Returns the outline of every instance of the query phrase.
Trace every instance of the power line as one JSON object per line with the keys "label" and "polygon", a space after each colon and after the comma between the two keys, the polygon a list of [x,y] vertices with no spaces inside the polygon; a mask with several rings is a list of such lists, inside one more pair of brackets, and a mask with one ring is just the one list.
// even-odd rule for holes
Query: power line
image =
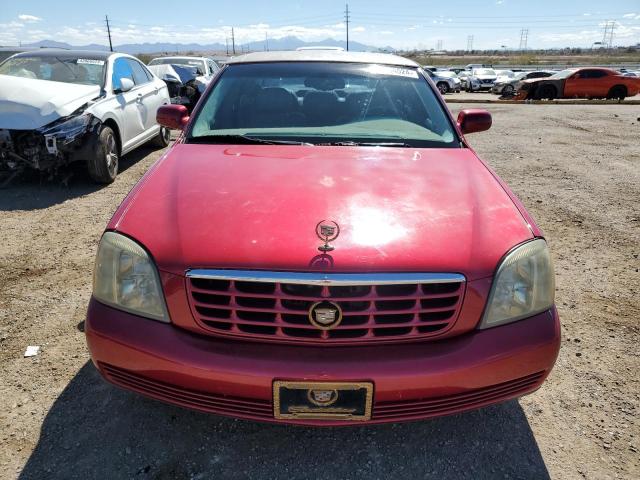
{"label": "power line", "polygon": [[348,2],[346,5],[345,13],[346,33],[346,50],[349,51],[349,26],[350,16]]}
{"label": "power line", "polygon": [[108,36],[109,42],[110,51],[114,52],[113,51],[112,40],[111,36],[109,20],[107,15],[105,15],[105,19]]}

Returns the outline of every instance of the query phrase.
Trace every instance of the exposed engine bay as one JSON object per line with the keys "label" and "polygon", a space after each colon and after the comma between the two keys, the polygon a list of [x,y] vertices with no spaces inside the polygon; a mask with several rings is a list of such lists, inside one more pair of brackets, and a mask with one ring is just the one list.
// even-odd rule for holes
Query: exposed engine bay
{"label": "exposed engine bay", "polygon": [[101,124],[100,120],[89,113],[85,113],[83,108],[66,117],[63,117],[43,127],[33,130],[0,129],[0,171],[18,172],[28,168],[43,172],[54,173],[59,168],[79,160],[85,160],[94,154],[96,144]]}

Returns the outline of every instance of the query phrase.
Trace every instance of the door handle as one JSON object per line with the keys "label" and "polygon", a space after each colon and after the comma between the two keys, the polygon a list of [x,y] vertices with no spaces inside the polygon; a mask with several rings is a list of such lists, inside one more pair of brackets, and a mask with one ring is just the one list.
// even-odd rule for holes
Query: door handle
{"label": "door handle", "polygon": [[140,92],[138,95],[137,93],[137,98],[136,100],[138,103],[142,103],[143,96]]}

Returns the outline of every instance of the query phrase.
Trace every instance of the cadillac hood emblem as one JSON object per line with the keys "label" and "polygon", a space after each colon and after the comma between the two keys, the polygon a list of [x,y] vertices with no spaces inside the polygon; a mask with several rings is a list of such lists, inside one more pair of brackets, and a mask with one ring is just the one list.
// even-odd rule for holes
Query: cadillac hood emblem
{"label": "cadillac hood emblem", "polygon": [[322,330],[329,330],[334,328],[339,325],[342,319],[342,310],[337,304],[327,301],[323,301],[313,304],[309,310],[309,319],[311,324]]}
{"label": "cadillac hood emblem", "polygon": [[327,252],[334,250],[333,246],[328,244],[336,239],[337,239],[340,233],[340,229],[337,223],[333,221],[321,220],[316,226],[316,234],[324,243],[324,245],[318,247],[318,251]]}

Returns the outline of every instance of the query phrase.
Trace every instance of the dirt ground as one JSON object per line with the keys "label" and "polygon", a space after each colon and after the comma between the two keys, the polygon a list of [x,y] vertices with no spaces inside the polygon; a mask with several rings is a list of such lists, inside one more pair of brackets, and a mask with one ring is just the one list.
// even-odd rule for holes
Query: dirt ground
{"label": "dirt ground", "polygon": [[[640,349],[639,345],[640,293],[640,110],[636,106],[486,105],[495,117],[491,131],[469,136],[474,147],[514,189],[547,234],[557,270],[557,301],[563,327],[563,346],[556,366],[545,385],[531,396],[473,412],[417,423],[354,428],[316,429],[267,425],[190,412],[119,390],[102,382],[90,362],[82,330],[86,306],[90,295],[93,259],[102,229],[121,200],[161,152],[143,148],[129,156],[117,181],[107,188],[96,188],[79,175],[66,187],[25,179],[0,192],[0,477],[32,479],[155,478],[458,478],[595,479],[640,477]],[[27,345],[41,345],[37,357],[22,358]]]}

